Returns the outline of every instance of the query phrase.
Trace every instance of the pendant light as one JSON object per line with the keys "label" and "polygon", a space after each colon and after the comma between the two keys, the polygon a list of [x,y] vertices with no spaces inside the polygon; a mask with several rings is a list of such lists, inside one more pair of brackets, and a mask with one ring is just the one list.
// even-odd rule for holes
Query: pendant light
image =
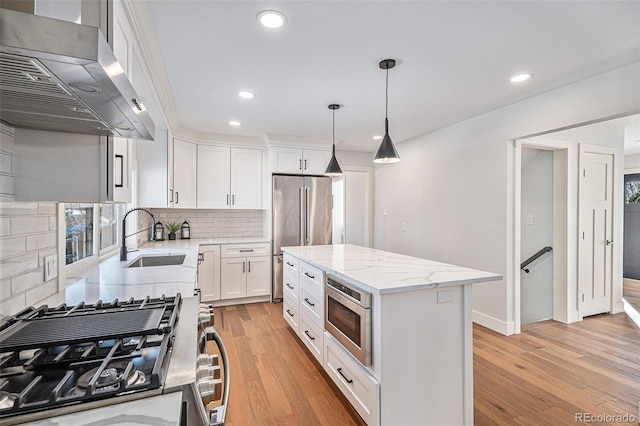
{"label": "pendant light", "polygon": [[324,175],[329,176],[339,176],[343,175],[343,172],[337,161],[335,153],[336,150],[335,145],[335,111],[341,107],[337,104],[331,104],[327,107],[333,112],[333,138],[332,136],[333,143],[333,147],[332,156],[330,161],[324,174]]}
{"label": "pendant light", "polygon": [[374,159],[374,163],[392,163],[399,162],[400,158],[398,152],[397,152],[389,135],[388,128],[388,70],[396,66],[396,62],[394,59],[384,59],[379,64],[379,68],[386,70],[385,108],[385,133]]}

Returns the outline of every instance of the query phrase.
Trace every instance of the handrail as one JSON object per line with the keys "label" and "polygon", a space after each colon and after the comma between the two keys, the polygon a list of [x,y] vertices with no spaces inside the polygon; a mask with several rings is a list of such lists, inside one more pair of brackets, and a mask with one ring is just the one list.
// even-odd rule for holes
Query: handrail
{"label": "handrail", "polygon": [[525,267],[540,257],[547,252],[553,251],[551,246],[546,246],[537,252],[526,260],[521,264],[521,269],[528,273],[530,272],[529,269],[525,269]]}

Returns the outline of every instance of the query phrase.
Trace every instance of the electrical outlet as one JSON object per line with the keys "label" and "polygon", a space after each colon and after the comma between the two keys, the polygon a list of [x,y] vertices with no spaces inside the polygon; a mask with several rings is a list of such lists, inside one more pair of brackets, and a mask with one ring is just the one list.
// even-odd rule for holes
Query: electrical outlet
{"label": "electrical outlet", "polygon": [[401,223],[401,228],[402,232],[406,232],[406,223],[404,222]]}
{"label": "electrical outlet", "polygon": [[533,225],[534,223],[534,215],[530,214],[526,216],[526,224],[529,225]]}
{"label": "electrical outlet", "polygon": [[57,262],[57,255],[52,255],[44,257],[44,280],[45,282],[57,277],[57,271],[58,267]]}

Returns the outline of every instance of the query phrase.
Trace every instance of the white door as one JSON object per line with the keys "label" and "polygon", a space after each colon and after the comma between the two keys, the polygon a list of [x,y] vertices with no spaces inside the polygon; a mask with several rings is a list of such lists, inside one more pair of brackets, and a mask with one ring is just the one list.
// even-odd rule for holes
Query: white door
{"label": "white door", "polygon": [[216,245],[206,245],[200,247],[200,253],[202,253],[202,261],[199,261],[197,269],[198,288],[200,288],[202,301],[206,302],[220,300],[220,246]]}
{"label": "white door", "polygon": [[591,149],[581,146],[580,152],[579,215],[579,265],[578,276],[580,296],[579,303],[581,317],[612,311],[612,288],[613,222],[612,218],[613,208],[613,174],[614,154],[606,152],[606,149]]}
{"label": "white door", "polygon": [[174,190],[173,199],[173,206],[176,208],[196,208],[196,165],[197,151],[196,144],[176,139],[174,141],[173,170],[173,186]]}
{"label": "white door", "polygon": [[254,149],[231,148],[231,208],[244,209],[260,209],[262,206],[262,151]]}
{"label": "white door", "polygon": [[290,173],[297,174],[302,173],[302,149],[297,148],[277,147],[271,147],[272,169],[272,173]]}
{"label": "white door", "polygon": [[198,208],[208,208],[212,209],[229,208],[231,203],[230,184],[230,148],[226,147],[203,145],[198,145],[198,158],[197,162],[198,166],[197,177],[197,204]]}

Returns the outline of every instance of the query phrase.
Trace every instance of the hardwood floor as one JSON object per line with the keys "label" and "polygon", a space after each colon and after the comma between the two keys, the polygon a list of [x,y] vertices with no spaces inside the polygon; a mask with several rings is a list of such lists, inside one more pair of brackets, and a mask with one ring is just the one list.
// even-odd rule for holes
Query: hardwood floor
{"label": "hardwood floor", "polygon": [[[514,424],[543,425],[576,424],[576,414],[635,416],[637,421],[640,392],[640,330],[625,314],[588,317],[583,321],[569,325],[548,321],[527,326],[520,335],[506,337],[474,324],[474,400],[476,425],[510,425]],[[231,373],[230,399],[227,414],[227,426],[274,424],[305,425],[363,425],[362,421],[283,319],[280,304],[260,303],[216,308],[216,326],[229,353]]]}
{"label": "hardwood floor", "polygon": [[623,282],[623,296],[628,303],[634,307],[636,311],[640,312],[640,280],[624,279]]}

